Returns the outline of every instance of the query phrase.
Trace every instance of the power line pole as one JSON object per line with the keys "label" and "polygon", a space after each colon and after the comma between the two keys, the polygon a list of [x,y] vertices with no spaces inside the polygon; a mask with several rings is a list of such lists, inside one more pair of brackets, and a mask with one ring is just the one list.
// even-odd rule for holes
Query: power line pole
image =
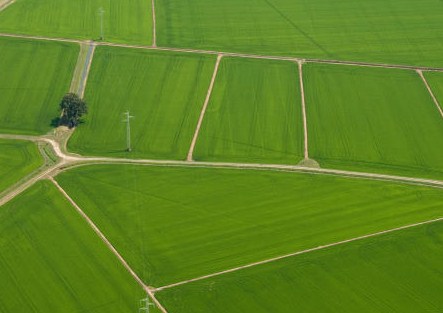
{"label": "power line pole", "polygon": [[129,153],[132,149],[131,148],[131,137],[130,120],[132,118],[134,118],[134,116],[131,116],[129,112],[130,111],[128,111],[124,113],[125,117],[125,120],[122,122],[125,122],[127,127],[126,126],[127,130],[127,150]]}
{"label": "power line pole", "polygon": [[155,304],[151,302],[149,297],[147,295],[147,297],[141,300],[141,306],[142,306],[139,310],[139,312],[144,312],[149,313],[150,311],[150,306],[156,307],[155,306]]}
{"label": "power line pole", "polygon": [[100,21],[101,25],[101,33],[100,40],[104,40],[104,30],[103,19],[105,11],[104,10],[102,7],[100,7],[98,13],[100,15],[101,23]]}

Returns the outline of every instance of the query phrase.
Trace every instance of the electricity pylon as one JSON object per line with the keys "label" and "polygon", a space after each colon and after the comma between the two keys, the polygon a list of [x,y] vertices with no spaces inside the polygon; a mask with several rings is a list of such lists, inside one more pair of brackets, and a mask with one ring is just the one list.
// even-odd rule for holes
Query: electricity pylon
{"label": "electricity pylon", "polygon": [[125,120],[122,122],[125,122],[127,126],[126,129],[127,127],[127,151],[129,152],[132,150],[131,145],[131,137],[130,120],[132,118],[134,118],[134,116],[131,116],[129,112],[130,111],[128,111],[124,113],[125,117]]}

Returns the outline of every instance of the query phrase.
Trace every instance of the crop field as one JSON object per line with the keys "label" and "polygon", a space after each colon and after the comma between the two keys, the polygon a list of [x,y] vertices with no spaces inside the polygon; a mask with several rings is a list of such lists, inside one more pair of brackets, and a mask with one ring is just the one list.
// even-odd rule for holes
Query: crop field
{"label": "crop field", "polygon": [[43,312],[78,312],[82,311],[107,312],[135,312],[138,308],[138,299],[143,297],[144,292],[107,248],[51,183],[46,181],[39,183],[11,202],[2,207],[0,211],[0,244],[1,248],[0,267],[0,274],[2,278],[0,304],[0,312],[22,312],[26,311]]}
{"label": "crop field", "polygon": [[433,91],[433,92],[437,99],[441,108],[442,108],[443,111],[443,73],[439,72],[427,72],[429,73],[425,73],[425,76]]}
{"label": "crop field", "polygon": [[307,64],[305,70],[305,85],[310,145],[310,155],[324,167],[385,172],[411,176],[443,178],[443,160],[442,156],[443,138],[443,125],[442,118],[421,80],[415,72],[389,69],[377,69],[329,65]]}
{"label": "crop field", "polygon": [[1,92],[0,101],[0,133],[32,134],[43,134],[51,130],[51,120],[59,116],[58,103],[63,95],[69,89],[75,64],[77,59],[78,47],[72,44],[0,38],[0,88]]}
{"label": "crop field", "polygon": [[298,163],[302,157],[303,135],[299,86],[297,65],[293,63],[268,60],[257,60],[233,58],[222,59],[216,82],[199,136],[194,155],[195,160],[204,160],[277,163]]}
{"label": "crop field", "polygon": [[210,313],[220,313],[224,312],[259,313],[275,312],[284,313],[303,312],[312,313],[323,312],[328,313],[343,312],[382,313],[401,312],[406,313],[429,312],[439,312],[443,310],[443,300],[441,296],[441,283],[443,279],[441,264],[443,257],[443,224],[441,223],[421,227],[383,236],[294,257],[181,286],[159,292],[157,296],[172,312],[193,313],[206,313],[210,307]]}
{"label": "crop field", "polygon": [[[76,152],[96,155],[175,159],[185,159],[193,136],[215,64],[215,58],[199,55],[152,52],[130,49],[99,47],[95,54],[85,96],[90,106],[90,111],[84,125],[77,130],[69,143],[69,148]],[[122,122],[124,117],[123,113],[128,110],[135,117],[131,123],[132,138],[134,149],[130,154],[126,153],[126,124]]]}
{"label": "crop field", "polygon": [[[132,313],[144,311],[155,313],[432,313],[443,312],[443,0],[75,0],[0,0],[0,312]],[[61,98],[79,100],[71,107],[60,110]]]}
{"label": "crop field", "polygon": [[101,22],[99,13],[100,7],[104,12],[103,17],[104,39],[116,42],[145,44],[150,45],[152,41],[152,14],[150,1],[144,0],[133,0],[129,1],[123,0],[78,0],[74,1],[68,0],[49,0],[45,1],[25,0],[16,0],[15,4],[0,12],[0,32],[24,34],[43,36],[72,38],[76,39],[97,40],[101,35]]}
{"label": "crop field", "polygon": [[158,42],[163,46],[186,47],[277,55],[293,55],[310,58],[342,59],[388,63],[402,63],[418,65],[443,66],[441,53],[443,49],[441,20],[443,19],[443,2],[435,0],[374,0],[370,1],[358,0],[341,0],[337,1],[321,0],[268,0],[264,1],[254,0],[164,0],[157,3]]}
{"label": "crop field", "polygon": [[41,166],[43,164],[43,160],[39,152],[37,146],[33,143],[24,141],[0,140],[0,193],[8,187],[12,185]]}
{"label": "crop field", "polygon": [[442,216],[443,193],[436,189],[410,186],[392,183],[303,174],[223,169],[171,168],[130,165],[98,165],[77,168],[62,174],[56,178],[62,186],[85,211],[139,274],[149,285],[158,286],[211,273],[289,253]]}

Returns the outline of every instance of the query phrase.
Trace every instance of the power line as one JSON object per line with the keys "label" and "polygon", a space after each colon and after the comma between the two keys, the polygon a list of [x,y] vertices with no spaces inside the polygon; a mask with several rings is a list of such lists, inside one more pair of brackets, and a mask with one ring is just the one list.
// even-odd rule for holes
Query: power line
{"label": "power line", "polygon": [[104,30],[103,19],[105,11],[104,10],[101,6],[98,11],[99,16],[100,14],[101,23],[100,21],[101,27],[101,31],[100,40],[104,40]]}
{"label": "power line", "polygon": [[129,112],[130,111],[128,111],[124,113],[125,117],[125,119],[126,120],[122,121],[126,123],[127,134],[126,134],[127,150],[129,153],[132,149],[131,144],[131,137],[130,120],[132,118],[134,118],[134,116],[131,116]]}

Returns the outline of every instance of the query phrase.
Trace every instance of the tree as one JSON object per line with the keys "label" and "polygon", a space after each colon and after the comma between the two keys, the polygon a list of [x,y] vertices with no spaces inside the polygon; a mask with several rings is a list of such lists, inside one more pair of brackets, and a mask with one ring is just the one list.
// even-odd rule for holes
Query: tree
{"label": "tree", "polygon": [[70,128],[76,127],[80,122],[82,116],[87,113],[87,107],[86,102],[82,99],[75,93],[67,93],[63,98],[60,104],[60,108],[62,112],[60,119],[60,125],[64,125]]}

